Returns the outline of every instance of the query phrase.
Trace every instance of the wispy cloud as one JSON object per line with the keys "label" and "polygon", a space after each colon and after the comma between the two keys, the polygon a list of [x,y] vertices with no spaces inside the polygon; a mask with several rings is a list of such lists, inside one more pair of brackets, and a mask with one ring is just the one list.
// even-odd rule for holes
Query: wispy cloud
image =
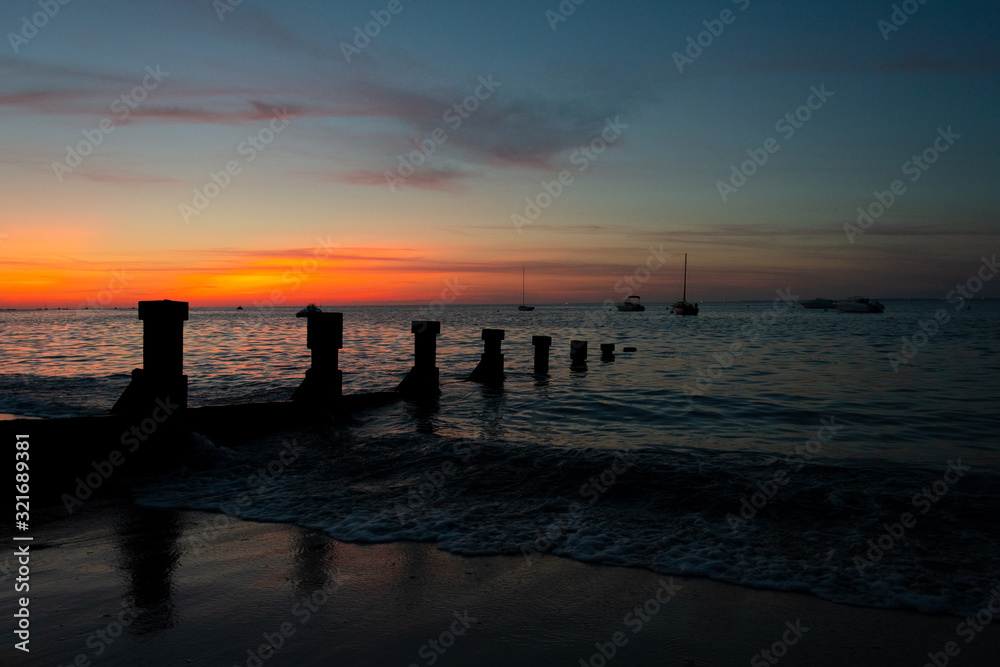
{"label": "wispy cloud", "polygon": [[[474,172],[455,170],[422,169],[415,172],[402,181],[393,181],[393,188],[410,188],[439,191],[453,191],[459,188],[461,181],[473,176]],[[346,172],[332,172],[321,176],[326,180],[353,185],[362,185],[388,187],[390,179],[385,173],[368,170],[357,170]]]}

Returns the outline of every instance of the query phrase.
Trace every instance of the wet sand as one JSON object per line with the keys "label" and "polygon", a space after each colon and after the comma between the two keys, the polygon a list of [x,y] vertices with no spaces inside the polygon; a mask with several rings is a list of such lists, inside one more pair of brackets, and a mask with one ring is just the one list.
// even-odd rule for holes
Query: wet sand
{"label": "wet sand", "polygon": [[[403,665],[662,665],[925,665],[929,651],[941,652],[950,640],[961,650],[950,665],[993,665],[1000,654],[1000,621],[987,626],[968,643],[955,633],[961,618],[837,605],[804,595],[750,589],[699,579],[662,577],[644,570],[594,566],[550,556],[465,558],[442,552],[429,544],[398,543],[375,545],[344,544],[301,527],[245,522],[219,515],[140,508],[120,500],[91,502],[71,518],[61,509],[33,530],[30,583],[31,653],[14,650],[13,620],[6,610],[0,660],[5,665]],[[0,607],[16,609],[12,572],[0,587]],[[13,557],[2,556],[0,564],[11,568]],[[759,653],[773,648],[772,663]]]}

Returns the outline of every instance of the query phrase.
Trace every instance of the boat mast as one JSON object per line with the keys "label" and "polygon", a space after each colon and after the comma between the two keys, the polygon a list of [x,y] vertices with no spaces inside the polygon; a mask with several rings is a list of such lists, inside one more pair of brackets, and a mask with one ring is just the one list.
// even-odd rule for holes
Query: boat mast
{"label": "boat mast", "polygon": [[686,301],[686,277],[687,257],[687,253],[685,253],[684,276],[683,274],[683,278],[682,301]]}
{"label": "boat mast", "polygon": [[525,305],[525,268],[526,267],[522,266],[522,306]]}

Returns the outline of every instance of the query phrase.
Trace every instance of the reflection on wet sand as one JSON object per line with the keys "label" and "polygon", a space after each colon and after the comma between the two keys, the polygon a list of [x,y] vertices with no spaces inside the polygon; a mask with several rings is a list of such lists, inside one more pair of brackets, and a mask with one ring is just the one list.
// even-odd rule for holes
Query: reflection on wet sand
{"label": "reflection on wet sand", "polygon": [[126,590],[123,598],[136,609],[137,617],[128,630],[139,635],[154,634],[173,627],[176,621],[173,597],[175,571],[180,563],[182,552],[178,541],[184,528],[178,511],[129,506],[123,507],[120,520],[115,529],[118,545],[119,559],[115,566],[126,578]]}

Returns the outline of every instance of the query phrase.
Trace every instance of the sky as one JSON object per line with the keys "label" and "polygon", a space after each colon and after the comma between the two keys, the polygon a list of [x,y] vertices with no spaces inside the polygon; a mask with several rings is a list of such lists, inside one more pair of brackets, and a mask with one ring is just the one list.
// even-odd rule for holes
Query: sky
{"label": "sky", "polygon": [[[771,299],[779,289],[801,296],[943,297],[999,251],[1000,212],[1000,4],[986,0],[816,3],[727,0],[682,3],[516,0],[501,3],[409,0],[350,2],[224,0],[10,0],[0,5],[0,287],[0,307],[122,307],[144,299],[173,298],[198,306],[399,303],[514,303],[520,299],[522,266],[530,303],[619,301],[632,292],[653,303],[679,299],[686,252],[689,300]],[[997,281],[985,283],[976,296],[1000,297]]]}

